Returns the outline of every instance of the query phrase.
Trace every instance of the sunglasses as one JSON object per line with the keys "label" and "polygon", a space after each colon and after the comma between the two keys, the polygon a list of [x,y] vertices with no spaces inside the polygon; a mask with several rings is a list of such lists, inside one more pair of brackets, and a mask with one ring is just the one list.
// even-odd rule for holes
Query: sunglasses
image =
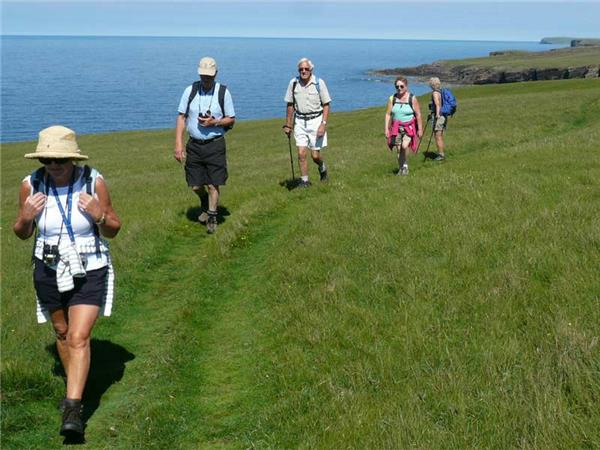
{"label": "sunglasses", "polygon": [[309,68],[299,68],[298,71],[301,72],[307,71],[309,72],[312,70]]}
{"label": "sunglasses", "polygon": [[67,158],[39,158],[40,163],[44,164],[45,165],[49,165],[53,163],[60,165],[67,163],[71,159]]}
{"label": "sunglasses", "polygon": [[396,85],[396,88],[398,89],[402,89],[406,86],[402,85]]}

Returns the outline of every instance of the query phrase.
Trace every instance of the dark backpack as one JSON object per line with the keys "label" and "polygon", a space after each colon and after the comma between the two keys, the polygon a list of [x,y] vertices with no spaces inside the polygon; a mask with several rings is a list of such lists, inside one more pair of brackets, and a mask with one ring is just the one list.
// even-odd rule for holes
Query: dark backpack
{"label": "dark backpack", "polygon": [[[48,195],[49,185],[44,165],[31,174],[30,180],[31,190],[31,196],[40,191],[40,185],[44,182],[45,194]],[[96,170],[87,165],[83,165],[83,178],[85,185],[85,190],[88,195],[95,195],[95,184],[98,173]],[[95,223],[93,226],[96,244],[96,253],[100,255],[100,243],[99,241],[100,235],[98,227]],[[35,248],[37,236],[34,242],[33,252],[35,252]],[[32,252],[32,261],[34,256]]]}
{"label": "dark backpack", "polygon": [[440,111],[442,115],[447,116],[452,116],[456,112],[457,108],[457,102],[456,98],[450,89],[442,88],[440,92],[442,101],[442,105]]}
{"label": "dark backpack", "polygon": [[[296,77],[296,78],[292,86],[292,94],[294,109],[297,110],[295,95],[295,89],[300,79],[300,77]],[[320,78],[319,78],[315,76],[316,83],[315,84],[316,89],[319,95],[319,99],[321,100],[320,93],[321,95],[320,82]],[[322,101],[321,102],[321,106],[323,106]]]}
{"label": "dark backpack", "polygon": [[[190,105],[192,101],[198,93],[201,85],[201,81],[196,81],[192,84],[192,88],[189,96],[185,114],[186,119],[189,115],[189,111]],[[225,117],[224,102],[225,95],[227,87],[223,84],[219,84],[218,101],[223,117]],[[229,131],[234,125],[223,126],[225,132]]]}
{"label": "dark backpack", "polygon": [[[397,93],[394,93],[390,98],[392,101],[392,108],[396,103],[400,103],[398,97]],[[413,112],[414,115],[414,109],[412,103],[414,96],[412,93],[409,93],[409,98],[407,103]]]}
{"label": "dark backpack", "polygon": [[[42,166],[31,174],[30,183],[32,190],[31,195],[33,195],[39,191],[40,185],[43,181],[45,185],[46,195],[48,192],[48,186],[46,178],[45,168],[46,167]],[[95,193],[95,182],[97,175],[97,171],[93,170],[90,166],[84,164],[83,169],[83,178],[85,183],[86,189],[86,193],[93,196]]]}

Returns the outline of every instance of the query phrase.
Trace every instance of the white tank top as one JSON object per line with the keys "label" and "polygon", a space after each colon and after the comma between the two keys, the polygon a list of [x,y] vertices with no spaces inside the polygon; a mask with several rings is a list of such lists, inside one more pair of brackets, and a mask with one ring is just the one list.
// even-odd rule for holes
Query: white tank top
{"label": "white tank top", "polygon": [[[46,207],[35,219],[38,231],[38,235],[36,243],[35,257],[42,260],[43,244],[56,245],[60,242],[69,242],[70,238],[57,203],[56,199],[51,188],[48,189]],[[81,191],[85,192],[85,184],[83,180],[83,172],[82,168],[76,168],[79,172],[78,176],[74,183],[71,208],[71,223],[77,246],[86,243],[91,243],[95,241],[94,226],[94,221],[88,214],[81,211],[78,207],[79,195]],[[87,261],[86,270],[94,270],[106,266],[108,262],[107,255],[102,253],[85,253]],[[68,216],[67,204],[68,186],[56,188],[58,199],[62,205],[64,212]],[[46,194],[46,189],[43,183],[40,183],[40,191]],[[23,180],[31,184],[29,175]]]}

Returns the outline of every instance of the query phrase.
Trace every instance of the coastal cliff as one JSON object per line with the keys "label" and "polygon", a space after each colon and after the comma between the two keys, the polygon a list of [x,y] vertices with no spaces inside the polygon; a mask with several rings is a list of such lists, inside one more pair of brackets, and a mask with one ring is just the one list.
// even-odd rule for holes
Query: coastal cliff
{"label": "coastal cliff", "polygon": [[377,70],[373,72],[378,75],[394,76],[398,74],[425,79],[435,75],[445,82],[457,84],[485,84],[580,78],[595,78],[600,77],[600,45],[591,47],[558,49],[542,52],[525,52],[515,51],[493,52],[486,58],[480,58],[451,61],[438,61],[431,64],[425,64],[413,67]]}

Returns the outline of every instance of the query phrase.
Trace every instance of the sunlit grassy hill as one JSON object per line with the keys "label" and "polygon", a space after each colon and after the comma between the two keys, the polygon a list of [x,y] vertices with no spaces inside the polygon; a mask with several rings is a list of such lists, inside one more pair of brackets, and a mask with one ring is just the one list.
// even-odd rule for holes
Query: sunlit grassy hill
{"label": "sunlit grassy hill", "polygon": [[[382,108],[331,115],[327,156],[331,181],[321,186],[312,167],[313,188],[288,191],[284,185],[290,174],[287,140],[281,132],[282,120],[239,123],[228,136],[230,178],[222,196],[222,223],[212,237],[196,221],[198,203],[185,185],[182,167],[172,159],[173,130],[80,136],[80,146],[105,176],[124,227],[111,246],[118,276],[117,301],[113,317],[99,320],[95,329],[92,368],[85,399],[88,448],[373,448],[532,448],[600,448],[600,213],[600,79],[521,83],[456,89],[460,107],[447,132],[449,158],[443,164],[412,157],[409,177],[395,177],[396,161],[384,145]],[[55,367],[50,326],[36,326],[30,263],[31,242],[20,242],[12,233],[19,182],[36,167],[21,156],[34,149],[34,142],[2,145],[2,448],[60,448],[58,404],[64,385]]]}

